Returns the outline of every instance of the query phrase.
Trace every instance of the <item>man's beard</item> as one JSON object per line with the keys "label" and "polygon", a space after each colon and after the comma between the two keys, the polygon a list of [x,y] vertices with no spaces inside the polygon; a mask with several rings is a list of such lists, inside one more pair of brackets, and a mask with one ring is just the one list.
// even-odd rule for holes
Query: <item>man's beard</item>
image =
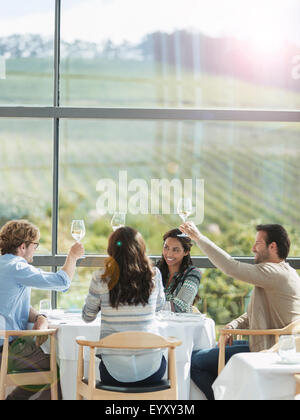
{"label": "man's beard", "polygon": [[259,264],[261,263],[268,262],[270,259],[269,251],[267,250],[261,252],[256,254],[255,260],[255,264]]}

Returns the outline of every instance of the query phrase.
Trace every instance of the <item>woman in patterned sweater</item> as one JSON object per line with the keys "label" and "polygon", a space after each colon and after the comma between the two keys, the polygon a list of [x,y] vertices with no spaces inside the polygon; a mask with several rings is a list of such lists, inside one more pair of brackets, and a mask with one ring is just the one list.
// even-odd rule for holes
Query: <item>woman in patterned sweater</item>
{"label": "woman in patterned sweater", "polygon": [[[101,318],[100,339],[114,333],[128,331],[144,331],[154,333],[158,333],[155,313],[163,308],[165,302],[165,298],[160,271],[154,267],[146,254],[146,246],[141,234],[130,227],[121,227],[111,234],[107,250],[109,257],[105,262],[104,268],[93,273],[88,295],[82,313],[83,320],[88,323],[94,321],[101,310]],[[134,350],[100,349],[96,352],[101,358],[100,367],[100,376],[103,383],[111,385],[133,384],[137,386],[144,384],[150,384],[158,382],[163,376],[166,368],[166,361],[161,350]]]}
{"label": "woman in patterned sweater", "polygon": [[193,312],[192,307],[193,303],[198,292],[201,278],[201,273],[199,269],[193,265],[190,254],[190,252],[192,245],[190,238],[186,237],[178,236],[182,232],[178,229],[172,229],[163,236],[163,241],[164,239],[162,258],[157,265],[161,272],[166,296],[166,300],[171,302],[171,308],[173,312]]}

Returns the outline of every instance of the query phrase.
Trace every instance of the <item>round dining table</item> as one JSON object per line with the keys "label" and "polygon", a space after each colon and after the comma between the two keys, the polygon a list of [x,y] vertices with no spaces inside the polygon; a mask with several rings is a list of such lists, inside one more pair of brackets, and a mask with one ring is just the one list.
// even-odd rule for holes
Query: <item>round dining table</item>
{"label": "round dining table", "polygon": [[[178,391],[178,399],[183,400],[190,400],[190,364],[192,351],[195,350],[214,347],[216,343],[215,334],[215,324],[213,320],[202,314],[180,314],[160,312],[156,314],[157,329],[159,334],[165,337],[171,336],[176,337],[182,341],[182,345],[176,348],[176,360]],[[57,356],[60,369],[61,387],[64,400],[74,400],[76,396],[76,380],[77,370],[78,348],[76,341],[76,337],[85,337],[87,340],[98,341],[100,336],[101,316],[97,317],[92,323],[85,323],[82,319],[80,313],[70,313],[59,310],[55,310],[48,313],[49,325],[58,329],[57,334]],[[85,368],[85,372],[88,372],[88,367],[89,355],[87,347],[84,354]],[[97,379],[99,379],[98,358],[95,365]],[[47,343],[43,347],[44,351],[48,351]]]}
{"label": "round dining table", "polygon": [[232,356],[213,384],[214,395],[216,400],[293,400],[295,396],[296,384],[293,374],[300,373],[300,353],[297,358],[293,363],[282,361],[277,352],[253,352],[251,353],[239,353]]}

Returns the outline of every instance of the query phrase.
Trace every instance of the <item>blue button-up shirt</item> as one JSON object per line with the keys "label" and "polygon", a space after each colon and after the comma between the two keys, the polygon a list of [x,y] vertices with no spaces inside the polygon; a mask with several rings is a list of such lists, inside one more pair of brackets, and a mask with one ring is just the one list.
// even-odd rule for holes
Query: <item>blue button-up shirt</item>
{"label": "blue button-up shirt", "polygon": [[[31,265],[23,258],[12,254],[6,254],[0,257],[0,330],[26,330],[30,311],[30,302],[31,288],[61,291],[67,291],[70,286],[70,279],[66,272],[61,270],[56,273],[46,272]],[[3,339],[0,339],[0,346],[3,345]]]}

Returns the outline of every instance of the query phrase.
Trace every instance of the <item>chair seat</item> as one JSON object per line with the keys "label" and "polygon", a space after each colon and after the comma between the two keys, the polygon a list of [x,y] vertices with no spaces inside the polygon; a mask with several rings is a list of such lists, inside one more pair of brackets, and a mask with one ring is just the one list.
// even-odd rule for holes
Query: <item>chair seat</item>
{"label": "chair seat", "polygon": [[[123,393],[139,393],[152,392],[156,392],[168,389],[170,389],[170,381],[168,380],[162,380],[154,384],[149,385],[133,386],[135,385],[121,386],[107,385],[102,383],[101,381],[96,381],[96,388],[99,389],[106,391],[116,392]],[[83,378],[83,382],[88,385],[88,378]]]}

